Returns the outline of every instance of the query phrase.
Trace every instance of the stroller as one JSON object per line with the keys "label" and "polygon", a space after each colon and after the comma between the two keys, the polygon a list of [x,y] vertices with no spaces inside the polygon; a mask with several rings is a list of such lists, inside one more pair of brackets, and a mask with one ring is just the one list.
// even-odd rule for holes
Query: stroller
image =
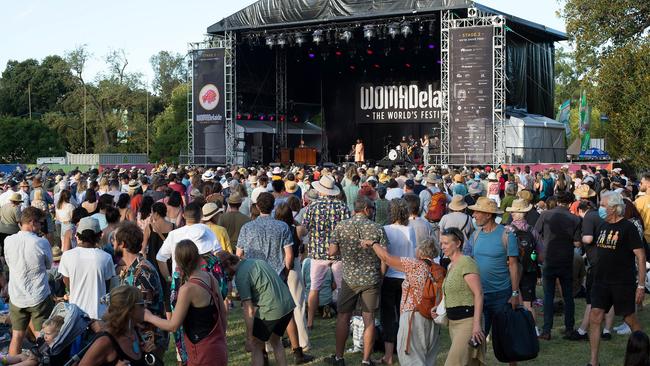
{"label": "stroller", "polygon": [[92,320],[79,308],[73,304],[60,302],[56,305],[50,315],[50,318],[58,315],[64,318],[64,323],[58,335],[51,346],[44,342],[43,338],[39,338],[36,344],[31,351],[40,361],[39,365],[48,366],[55,366],[72,365],[79,360],[78,355],[83,347],[91,343],[90,339],[94,333],[88,328]]}

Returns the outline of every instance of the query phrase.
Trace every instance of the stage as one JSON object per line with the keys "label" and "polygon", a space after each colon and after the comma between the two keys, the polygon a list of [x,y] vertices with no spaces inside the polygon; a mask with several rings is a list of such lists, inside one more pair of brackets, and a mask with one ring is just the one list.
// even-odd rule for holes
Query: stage
{"label": "stage", "polygon": [[[363,139],[367,159],[382,160],[402,137],[412,135],[417,141],[426,134],[440,138],[440,163],[459,163],[461,155],[472,163],[506,163],[505,140],[506,105],[529,113],[553,118],[554,42],[567,39],[563,33],[483,6],[472,1],[456,0],[403,1],[379,0],[359,2],[336,0],[304,1],[260,1],[208,27],[209,39],[191,46],[191,52],[222,47],[226,49],[224,60],[225,80],[223,94],[226,98],[224,138],[227,162],[250,161],[246,156],[253,149],[261,148],[248,138],[228,134],[228,126],[238,120],[264,120],[276,124],[273,147],[265,146],[264,162],[276,161],[281,147],[293,148],[297,142],[289,136],[287,123],[301,124],[308,121],[322,129],[322,136],[313,143],[319,151],[319,161],[336,161],[336,157],[348,154],[356,139]],[[194,154],[204,153],[192,142]]]}

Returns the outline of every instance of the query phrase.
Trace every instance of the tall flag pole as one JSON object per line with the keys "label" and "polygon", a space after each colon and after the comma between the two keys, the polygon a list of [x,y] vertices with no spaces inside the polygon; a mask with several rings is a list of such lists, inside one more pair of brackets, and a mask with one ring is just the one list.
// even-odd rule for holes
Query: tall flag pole
{"label": "tall flag pole", "polygon": [[587,102],[586,90],[583,90],[581,98],[580,109],[580,126],[581,148],[581,152],[587,151],[590,147],[590,121],[589,108]]}

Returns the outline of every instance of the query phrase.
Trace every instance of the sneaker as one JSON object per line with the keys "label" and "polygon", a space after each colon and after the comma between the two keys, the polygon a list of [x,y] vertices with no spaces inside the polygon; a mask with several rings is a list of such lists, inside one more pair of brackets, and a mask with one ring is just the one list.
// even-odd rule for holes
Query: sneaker
{"label": "sneaker", "polygon": [[632,333],[631,329],[627,324],[623,324],[626,325],[618,330],[617,329],[617,334],[622,335],[628,335]]}
{"label": "sneaker", "polygon": [[623,323],[617,326],[615,326],[612,328],[614,331],[618,331],[623,329],[628,325],[625,323]]}
{"label": "sneaker", "polygon": [[314,357],[310,355],[304,353],[302,347],[297,347],[299,348],[294,349],[292,353],[293,353],[294,361],[296,365],[298,365],[308,363],[314,360]]}
{"label": "sneaker", "polygon": [[567,334],[562,338],[566,340],[577,341],[583,341],[588,340],[588,334],[586,333],[583,335],[582,335],[576,330],[575,330],[570,333]]}
{"label": "sneaker", "polygon": [[611,340],[612,338],[612,336],[610,332],[602,332],[601,335],[601,339],[604,340]]}
{"label": "sneaker", "polygon": [[378,365],[377,363],[371,360],[367,360],[369,361],[361,361],[361,365],[364,366],[374,366]]}
{"label": "sneaker", "polygon": [[324,358],[324,362],[327,364],[335,366],[345,366],[345,363],[344,358],[337,359],[335,355],[334,354]]}

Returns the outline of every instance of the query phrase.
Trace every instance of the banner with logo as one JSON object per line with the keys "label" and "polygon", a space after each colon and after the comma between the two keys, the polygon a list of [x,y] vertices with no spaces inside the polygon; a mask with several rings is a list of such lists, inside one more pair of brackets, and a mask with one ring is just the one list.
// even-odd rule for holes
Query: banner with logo
{"label": "banner with logo", "polygon": [[581,139],[581,152],[587,151],[590,147],[590,109],[587,102],[587,98],[586,91],[583,90],[581,97],[580,108],[579,114],[580,114],[579,126],[579,130]]}
{"label": "banner with logo", "polygon": [[361,83],[356,86],[356,120],[358,124],[377,123],[431,123],[440,121],[441,95],[438,83],[412,81],[414,82],[383,84]]}
{"label": "banner with logo", "polygon": [[193,100],[193,136],[195,163],[200,164],[225,164],[225,96],[224,83],[225,66],[224,61],[225,51],[222,47],[217,49],[209,49],[197,50],[193,52],[193,80],[192,84]]}
{"label": "banner with logo", "polygon": [[571,135],[571,131],[569,119],[570,115],[570,100],[567,100],[558,107],[558,113],[556,117],[556,120],[561,123],[565,125],[565,129],[566,139],[570,139]]}
{"label": "banner with logo", "polygon": [[451,164],[484,164],[493,160],[494,143],[493,90],[493,38],[494,30],[492,26],[478,26],[462,28],[451,28],[449,34],[449,109],[450,137],[449,144]]}

